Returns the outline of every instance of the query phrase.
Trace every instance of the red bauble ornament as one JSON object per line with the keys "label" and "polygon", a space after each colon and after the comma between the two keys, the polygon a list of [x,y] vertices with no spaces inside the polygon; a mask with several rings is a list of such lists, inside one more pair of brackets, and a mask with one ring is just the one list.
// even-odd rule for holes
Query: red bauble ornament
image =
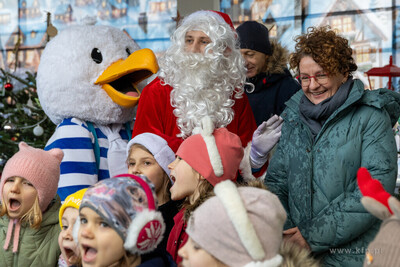
{"label": "red bauble ornament", "polygon": [[13,89],[13,84],[8,82],[9,83],[4,84],[4,86],[5,90],[10,91],[14,90]]}

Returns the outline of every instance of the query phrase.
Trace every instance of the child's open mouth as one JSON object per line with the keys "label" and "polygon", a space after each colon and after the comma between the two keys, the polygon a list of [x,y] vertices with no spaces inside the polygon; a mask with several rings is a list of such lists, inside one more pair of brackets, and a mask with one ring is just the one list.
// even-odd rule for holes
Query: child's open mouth
{"label": "child's open mouth", "polygon": [[65,250],[66,257],[69,263],[71,264],[75,263],[75,262],[78,258],[78,257],[74,252],[72,249],[65,247],[64,248],[64,252]]}
{"label": "child's open mouth", "polygon": [[10,197],[9,202],[10,210],[13,211],[19,210],[18,209],[21,205],[21,204],[18,200],[11,198]]}
{"label": "child's open mouth", "polygon": [[97,250],[89,246],[83,245],[82,246],[82,247],[84,251],[82,259],[85,262],[90,262],[94,261],[97,255]]}
{"label": "child's open mouth", "polygon": [[171,173],[170,176],[170,177],[173,183],[175,183],[176,179]]}

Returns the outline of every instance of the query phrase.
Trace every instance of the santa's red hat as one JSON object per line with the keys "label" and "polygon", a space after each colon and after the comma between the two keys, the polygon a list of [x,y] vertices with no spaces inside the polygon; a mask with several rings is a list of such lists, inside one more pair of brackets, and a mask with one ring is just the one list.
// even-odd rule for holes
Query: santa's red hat
{"label": "santa's red hat", "polygon": [[187,17],[184,19],[185,23],[189,23],[197,18],[212,17],[216,18],[219,22],[228,24],[234,32],[235,30],[235,29],[231,19],[229,15],[225,13],[219,11],[209,10],[199,10],[201,11],[197,11],[191,14]]}

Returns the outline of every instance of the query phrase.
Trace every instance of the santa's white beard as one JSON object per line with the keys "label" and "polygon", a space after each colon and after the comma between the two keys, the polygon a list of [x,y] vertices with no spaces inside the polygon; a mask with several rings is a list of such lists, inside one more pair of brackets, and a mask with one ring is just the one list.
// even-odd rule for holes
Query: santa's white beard
{"label": "santa's white beard", "polygon": [[[221,64],[220,60],[206,57],[200,54],[192,54],[182,53],[179,58],[174,60],[177,64],[173,70],[173,74],[164,78],[164,81],[169,84],[174,88],[171,94],[171,103],[174,108],[174,114],[177,118],[177,124],[182,133],[177,136],[185,138],[191,135],[194,128],[201,126],[201,119],[207,115],[211,118],[216,128],[225,127],[232,121],[234,113],[232,107],[234,103],[232,99],[232,95],[235,89],[230,81],[221,72]],[[165,72],[166,76],[169,73]]]}

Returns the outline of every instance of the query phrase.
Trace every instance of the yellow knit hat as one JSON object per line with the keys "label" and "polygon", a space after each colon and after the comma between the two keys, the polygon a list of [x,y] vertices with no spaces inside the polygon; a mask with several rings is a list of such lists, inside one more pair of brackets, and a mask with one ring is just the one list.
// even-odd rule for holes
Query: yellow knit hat
{"label": "yellow knit hat", "polygon": [[62,216],[64,212],[67,207],[71,207],[77,209],[78,211],[84,194],[86,192],[87,188],[84,188],[68,196],[65,200],[63,204],[60,209],[59,214],[59,223],[62,230],[63,225],[62,224]]}

